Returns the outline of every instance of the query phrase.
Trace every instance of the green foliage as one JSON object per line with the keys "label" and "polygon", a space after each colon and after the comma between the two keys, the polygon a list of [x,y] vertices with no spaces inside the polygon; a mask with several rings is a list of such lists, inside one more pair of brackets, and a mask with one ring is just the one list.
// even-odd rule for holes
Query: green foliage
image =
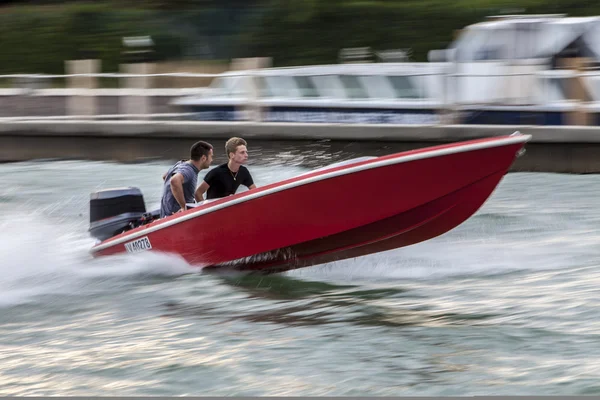
{"label": "green foliage", "polygon": [[[583,0],[425,0],[315,0],[308,2],[301,0],[271,0],[269,8],[255,30],[245,40],[246,56],[272,56],[276,65],[291,65],[317,63],[335,63],[340,48],[353,47],[370,47],[375,50],[411,48],[414,61],[426,61],[429,50],[446,48],[452,41],[456,31],[468,25],[483,20],[486,16],[509,13],[545,14],[552,13],[566,13],[570,15],[600,15],[600,4]],[[311,13],[306,11],[309,6]]]}
{"label": "green foliage", "polygon": [[87,2],[14,1],[8,6],[0,8],[0,73],[64,73],[64,60],[86,57],[100,57],[104,71],[116,71],[122,60],[122,37],[127,36],[152,35],[158,60],[213,58],[223,59],[248,56],[269,56],[274,58],[275,65],[292,65],[336,62],[340,48],[368,46],[376,50],[412,48],[414,61],[425,61],[429,50],[445,48],[452,40],[456,31],[467,25],[480,21],[489,15],[504,13],[566,13],[573,16],[600,15],[600,3],[583,0],[295,0],[153,0],[126,2],[119,0],[104,0]]}
{"label": "green foliage", "polygon": [[122,2],[106,1],[87,3],[69,3],[58,5],[13,6],[0,8],[0,73],[64,73],[64,60],[84,58],[98,58],[102,60],[103,71],[117,71],[123,59],[122,38],[128,36],[150,35],[155,43],[155,53],[158,61],[182,59],[186,57],[186,49],[193,49],[200,44],[218,40],[220,45],[215,45],[214,58],[223,58],[222,49],[234,51],[235,45],[228,42],[236,39],[237,29],[243,29],[243,24],[238,24],[229,6],[236,0],[224,0],[218,8],[213,1],[179,1],[179,3],[203,3],[203,8],[160,10],[160,1],[144,2],[145,8],[124,7]]}

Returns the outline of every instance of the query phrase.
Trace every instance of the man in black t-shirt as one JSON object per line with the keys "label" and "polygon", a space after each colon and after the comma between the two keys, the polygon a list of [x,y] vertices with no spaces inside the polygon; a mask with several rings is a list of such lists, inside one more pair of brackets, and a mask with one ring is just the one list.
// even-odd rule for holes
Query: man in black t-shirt
{"label": "man in black t-shirt", "polygon": [[235,194],[239,186],[243,185],[251,189],[257,188],[251,175],[247,168],[242,165],[246,163],[248,158],[247,145],[245,139],[234,137],[227,141],[225,147],[228,158],[228,162],[217,167],[208,172],[203,181],[198,187],[195,193],[195,198],[198,203],[204,200],[203,196],[206,191],[206,199],[213,199],[225,197]]}

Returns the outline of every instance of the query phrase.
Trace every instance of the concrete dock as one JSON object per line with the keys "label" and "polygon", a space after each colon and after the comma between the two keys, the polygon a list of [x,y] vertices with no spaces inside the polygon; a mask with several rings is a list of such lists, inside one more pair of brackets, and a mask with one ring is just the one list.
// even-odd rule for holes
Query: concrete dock
{"label": "concrete dock", "polygon": [[185,157],[190,143],[202,139],[220,143],[232,136],[241,136],[254,143],[272,142],[274,146],[279,141],[311,142],[324,140],[342,144],[353,143],[355,147],[364,148],[366,153],[377,155],[439,144],[486,137],[512,134],[516,130],[534,137],[526,146],[527,154],[519,158],[513,167],[513,171],[533,171],[571,173],[600,173],[600,127],[563,126],[559,127],[539,126],[505,126],[445,125],[425,126],[318,124],[296,123],[210,122],[139,120],[96,120],[4,118],[0,120],[0,162],[20,161],[35,159],[82,159],[133,162],[160,158],[169,159]]}

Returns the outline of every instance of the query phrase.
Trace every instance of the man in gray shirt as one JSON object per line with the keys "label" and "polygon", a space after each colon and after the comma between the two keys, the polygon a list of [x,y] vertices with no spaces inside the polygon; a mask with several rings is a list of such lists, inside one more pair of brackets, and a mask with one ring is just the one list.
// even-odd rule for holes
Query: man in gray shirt
{"label": "man in gray shirt", "polygon": [[190,160],[180,160],[163,175],[164,182],[160,213],[161,218],[172,215],[177,212],[187,210],[186,203],[191,203],[195,201],[194,197],[199,171],[203,169],[209,168],[213,158],[213,147],[208,143],[203,141],[199,141],[192,146],[190,150]]}

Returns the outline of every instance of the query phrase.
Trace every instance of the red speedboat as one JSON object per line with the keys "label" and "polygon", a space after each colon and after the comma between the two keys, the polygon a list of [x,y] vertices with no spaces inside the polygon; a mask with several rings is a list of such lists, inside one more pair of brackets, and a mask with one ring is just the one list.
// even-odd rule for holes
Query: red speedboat
{"label": "red speedboat", "polygon": [[91,250],[96,257],[128,252],[155,251],[178,254],[190,263],[209,268],[228,268],[266,272],[277,272],[394,249],[431,239],[456,227],[476,212],[491,194],[531,136],[516,134],[443,145],[378,157],[365,157],[331,165],[296,177],[224,198],[202,203],[184,212],[162,219],[157,219],[157,213],[146,213],[142,194],[135,188],[105,190],[92,194],[90,204],[90,233],[100,240]]}

